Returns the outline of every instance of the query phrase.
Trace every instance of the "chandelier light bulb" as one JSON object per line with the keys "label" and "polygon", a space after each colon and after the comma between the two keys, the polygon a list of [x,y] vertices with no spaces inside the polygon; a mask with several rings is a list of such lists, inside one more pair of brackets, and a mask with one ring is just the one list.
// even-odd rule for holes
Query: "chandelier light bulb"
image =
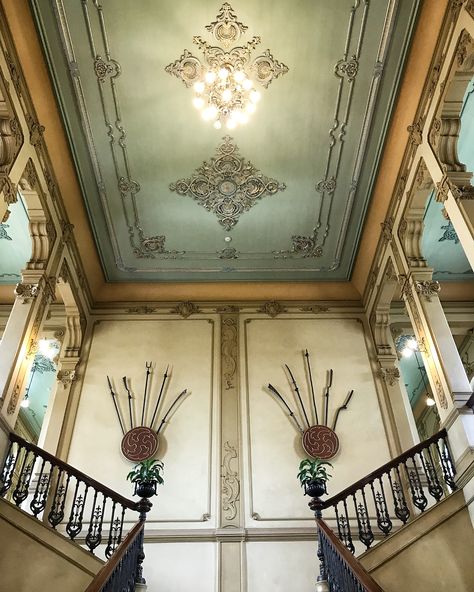
{"label": "chandelier light bulb", "polygon": [[239,70],[236,70],[234,74],[234,78],[237,83],[243,83],[246,79],[245,73],[243,71]]}
{"label": "chandelier light bulb", "polygon": [[25,398],[21,401],[20,406],[23,408],[28,408],[29,406],[29,400],[27,396],[25,396]]}
{"label": "chandelier light bulb", "polygon": [[202,109],[204,105],[204,99],[200,97],[195,97],[193,100],[193,104],[196,109]]}
{"label": "chandelier light bulb", "polygon": [[249,90],[252,88],[253,84],[251,80],[247,78],[246,78],[242,81],[242,85],[244,89],[248,91]]}
{"label": "chandelier light bulb", "polygon": [[215,72],[211,71],[208,71],[205,75],[205,80],[208,84],[212,84],[215,80],[216,79],[216,75]]}
{"label": "chandelier light bulb", "polygon": [[432,397],[428,396],[426,398],[426,405],[430,407],[434,406],[436,404],[434,399]]}
{"label": "chandelier light bulb", "polygon": [[414,350],[409,347],[405,347],[401,352],[402,356],[406,358],[410,358],[413,355],[414,351]]}
{"label": "chandelier light bulb", "polygon": [[407,347],[414,351],[418,349],[418,345],[416,339],[412,338],[407,341],[406,346]]}
{"label": "chandelier light bulb", "polygon": [[222,93],[222,100],[226,102],[229,102],[232,98],[232,92],[230,89],[226,88]]}
{"label": "chandelier light bulb", "polygon": [[232,118],[227,121],[226,125],[228,129],[235,129],[237,122],[233,119]]}
{"label": "chandelier light bulb", "polygon": [[199,94],[203,92],[205,88],[205,84],[201,81],[194,83],[194,90]]}
{"label": "chandelier light bulb", "polygon": [[222,124],[220,120],[216,120],[213,125],[214,125],[214,128],[218,130],[221,129],[222,125]]}
{"label": "chandelier light bulb", "polygon": [[261,96],[259,92],[254,90],[250,94],[250,99],[253,103],[257,103],[260,100]]}
{"label": "chandelier light bulb", "polygon": [[225,68],[221,68],[220,70],[219,68],[218,74],[221,79],[224,80],[228,77],[229,73],[229,71]]}

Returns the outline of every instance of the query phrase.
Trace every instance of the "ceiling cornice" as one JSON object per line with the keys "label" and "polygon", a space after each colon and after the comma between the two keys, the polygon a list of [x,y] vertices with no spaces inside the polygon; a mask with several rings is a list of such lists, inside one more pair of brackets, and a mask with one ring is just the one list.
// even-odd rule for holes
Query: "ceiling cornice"
{"label": "ceiling cornice", "polygon": [[[408,139],[407,127],[412,123],[423,89],[442,23],[448,0],[425,0],[414,36],[380,166],[351,282],[291,282],[172,283],[107,283],[104,277],[82,197],[67,139],[55,98],[40,43],[27,0],[2,0],[2,4],[39,121],[45,126],[44,138],[67,212],[75,227],[74,232],[94,301],[98,302],[186,300],[247,300],[339,300],[360,301],[380,237],[380,224],[385,218]],[[11,287],[0,287],[0,302],[9,302],[13,297]],[[460,291],[471,291],[468,285]]]}

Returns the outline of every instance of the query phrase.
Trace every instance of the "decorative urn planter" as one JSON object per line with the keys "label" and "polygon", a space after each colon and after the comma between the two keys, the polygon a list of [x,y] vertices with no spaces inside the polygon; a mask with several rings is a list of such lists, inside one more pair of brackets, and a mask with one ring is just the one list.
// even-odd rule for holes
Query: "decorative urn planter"
{"label": "decorative urn planter", "polygon": [[327,493],[325,481],[317,479],[311,481],[305,482],[304,487],[305,491],[305,495],[307,495],[314,498],[318,498],[323,495]]}
{"label": "decorative urn planter", "polygon": [[155,481],[142,481],[144,482],[136,483],[135,494],[142,498],[150,498],[157,494],[157,482]]}

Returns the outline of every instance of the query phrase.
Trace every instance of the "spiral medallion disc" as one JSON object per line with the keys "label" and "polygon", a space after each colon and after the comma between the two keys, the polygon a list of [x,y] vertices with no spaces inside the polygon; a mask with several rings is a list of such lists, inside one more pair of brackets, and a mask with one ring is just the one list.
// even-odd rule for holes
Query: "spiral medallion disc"
{"label": "spiral medallion disc", "polygon": [[328,427],[323,425],[314,425],[303,432],[302,443],[304,449],[311,457],[323,459],[327,460],[333,458],[337,453],[339,449],[339,440],[335,432]]}
{"label": "spiral medallion disc", "polygon": [[140,462],[149,459],[158,451],[159,439],[156,433],[150,428],[143,426],[139,426],[128,431],[124,436],[121,443],[121,449],[124,456],[129,460],[133,462]]}

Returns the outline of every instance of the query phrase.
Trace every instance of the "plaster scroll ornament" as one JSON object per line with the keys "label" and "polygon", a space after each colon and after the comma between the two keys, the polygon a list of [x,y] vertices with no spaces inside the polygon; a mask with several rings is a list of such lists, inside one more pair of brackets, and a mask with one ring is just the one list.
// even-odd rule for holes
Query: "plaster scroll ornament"
{"label": "plaster scroll ornament", "polygon": [[[163,375],[159,390],[153,403],[150,392],[151,376],[153,372],[153,366],[152,362],[145,362],[145,381],[141,407],[140,420],[138,417],[140,410],[136,405],[137,397],[132,390],[130,380],[125,375],[121,381],[125,391],[126,402],[121,403],[119,396],[109,376],[107,376],[108,387],[117,419],[122,433],[121,452],[126,459],[132,462],[137,463],[154,457],[160,446],[160,433],[164,428],[182,400],[191,392],[187,389],[182,390],[175,398],[159,422],[159,416],[162,415],[171,375],[168,364]],[[151,421],[147,420],[151,413]],[[159,428],[155,429],[157,423]]]}
{"label": "plaster scroll ornament", "polygon": [[269,301],[264,303],[261,307],[257,309],[257,312],[265,313],[272,318],[274,318],[280,314],[287,312],[287,309],[277,301]]}
{"label": "plaster scroll ornament", "polygon": [[310,457],[328,460],[335,457],[340,448],[339,439],[336,433],[336,428],[341,411],[347,410],[354,393],[354,389],[349,391],[343,403],[336,409],[329,427],[329,411],[330,397],[333,380],[333,370],[329,369],[327,382],[323,392],[319,416],[309,352],[306,348],[303,352],[305,368],[309,383],[308,395],[306,403],[310,405],[308,413],[300,389],[290,368],[285,364],[289,380],[293,387],[297,404],[296,413],[283,396],[272,384],[268,384],[268,389],[289,417],[290,422],[301,435],[303,448]]}
{"label": "plaster scroll ornament", "polygon": [[[193,87],[195,94],[193,104],[201,113],[204,120],[212,122],[216,129],[221,129],[224,123],[228,129],[234,129],[237,125],[247,123],[251,114],[253,114],[260,99],[260,92],[254,88],[256,84],[266,88],[276,79],[288,72],[288,67],[276,59],[268,48],[254,58],[253,53],[262,40],[256,35],[244,45],[235,45],[245,33],[248,27],[238,20],[236,14],[229,3],[224,3],[217,15],[215,20],[205,27],[219,45],[212,45],[199,36],[193,36],[193,42],[202,53],[202,58],[195,56],[186,48],[178,59],[166,66],[165,71],[181,80],[187,88]],[[355,76],[353,61],[340,65],[341,76]]]}
{"label": "plaster scroll ornament", "polygon": [[[241,215],[256,205],[258,201],[264,197],[273,195],[286,189],[286,185],[272,178],[267,177],[261,172],[249,161],[240,156],[238,147],[233,142],[231,136],[225,136],[222,143],[218,146],[215,156],[195,170],[190,177],[180,179],[169,185],[170,190],[182,196],[191,197],[208,211],[215,214],[220,224],[229,231],[237,224]],[[221,258],[234,258],[238,256],[236,250],[230,247],[222,251]]]}

